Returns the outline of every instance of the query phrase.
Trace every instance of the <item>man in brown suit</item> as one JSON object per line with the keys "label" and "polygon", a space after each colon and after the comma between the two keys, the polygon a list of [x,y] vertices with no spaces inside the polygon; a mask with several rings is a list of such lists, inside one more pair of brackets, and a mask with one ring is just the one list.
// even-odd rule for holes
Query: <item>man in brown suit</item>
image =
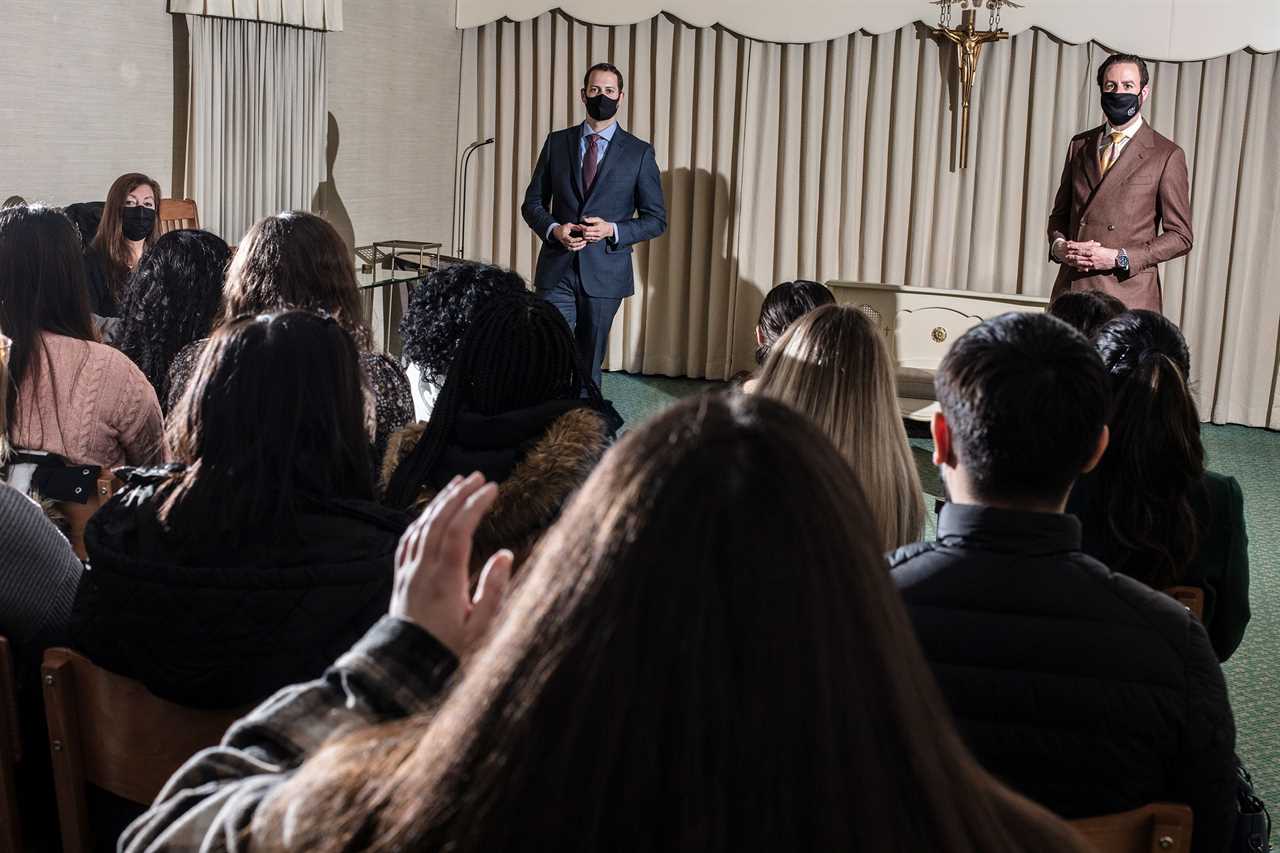
{"label": "man in brown suit", "polygon": [[1051,294],[1054,298],[1067,291],[1102,290],[1120,299],[1129,307],[1161,311],[1162,301],[1157,264],[1188,254],[1193,242],[1187,166],[1183,149],[1145,124],[1139,110],[1150,94],[1149,75],[1144,61],[1136,56],[1119,54],[1110,56],[1099,68],[1097,77],[1107,123],[1079,134],[1071,140],[1060,184],[1048,222],[1049,259],[1061,265]]}

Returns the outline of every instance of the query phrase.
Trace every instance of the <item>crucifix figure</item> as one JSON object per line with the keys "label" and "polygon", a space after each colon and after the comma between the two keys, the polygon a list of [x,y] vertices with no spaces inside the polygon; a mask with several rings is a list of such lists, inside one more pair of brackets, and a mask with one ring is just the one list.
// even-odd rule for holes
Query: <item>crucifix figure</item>
{"label": "crucifix figure", "polygon": [[985,43],[1009,38],[1004,30],[977,30],[975,26],[975,10],[966,8],[962,13],[962,20],[960,29],[941,27],[933,31],[956,44],[957,67],[959,71],[962,108],[960,147],[960,168],[967,168],[967,159],[969,116],[972,88],[981,51]]}

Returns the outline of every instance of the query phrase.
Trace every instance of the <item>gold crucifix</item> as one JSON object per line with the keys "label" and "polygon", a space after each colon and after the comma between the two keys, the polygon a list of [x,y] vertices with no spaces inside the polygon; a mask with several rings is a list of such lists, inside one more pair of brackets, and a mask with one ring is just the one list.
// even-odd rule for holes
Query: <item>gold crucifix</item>
{"label": "gold crucifix", "polygon": [[[967,167],[967,155],[969,132],[969,119],[972,88],[983,44],[1008,38],[1008,33],[998,28],[1000,7],[1004,5],[1018,6],[1006,0],[988,0],[987,4],[992,10],[992,27],[987,30],[977,30],[975,24],[976,13],[975,8],[962,8],[961,28],[955,29],[948,26],[951,0],[937,0],[938,5],[942,6],[942,26],[932,29],[933,33],[954,42],[956,46],[956,56],[960,87],[962,116],[961,120],[959,165],[962,169]],[[962,0],[962,7],[979,5],[980,0]]]}

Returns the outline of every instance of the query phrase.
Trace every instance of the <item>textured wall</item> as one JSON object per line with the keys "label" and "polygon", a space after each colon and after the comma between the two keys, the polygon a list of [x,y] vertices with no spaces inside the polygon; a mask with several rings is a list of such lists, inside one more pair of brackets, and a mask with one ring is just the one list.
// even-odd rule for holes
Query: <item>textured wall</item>
{"label": "textured wall", "polygon": [[102,199],[112,180],[124,171],[144,171],[159,181],[166,196],[173,189],[174,29],[163,0],[0,0],[0,53],[5,67],[0,76],[0,199],[15,194],[59,204]]}
{"label": "textured wall", "polygon": [[461,33],[454,29],[454,0],[362,0],[346,4],[344,30],[327,35],[330,176],[318,205],[346,238],[362,244],[377,239],[434,240],[450,248]]}

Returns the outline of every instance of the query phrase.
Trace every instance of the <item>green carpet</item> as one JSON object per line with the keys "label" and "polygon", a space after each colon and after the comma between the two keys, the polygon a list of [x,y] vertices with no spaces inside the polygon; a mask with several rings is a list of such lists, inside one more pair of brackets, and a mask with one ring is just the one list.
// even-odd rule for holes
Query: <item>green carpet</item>
{"label": "green carpet", "polygon": [[[1242,644],[1224,667],[1238,731],[1238,752],[1251,772],[1260,795],[1276,817],[1280,817],[1280,707],[1280,575],[1280,515],[1270,513],[1265,507],[1280,505],[1280,433],[1246,427],[1205,425],[1202,433],[1211,469],[1237,478],[1244,494],[1249,541],[1252,617]],[[609,373],[604,376],[604,394],[612,400],[630,428],[684,396],[720,387],[724,383]],[[911,440],[926,493],[935,495],[941,490],[937,474],[929,457],[930,441]],[[933,511],[927,513],[927,538],[935,534]],[[1273,834],[1273,844],[1280,846],[1280,825]]]}

